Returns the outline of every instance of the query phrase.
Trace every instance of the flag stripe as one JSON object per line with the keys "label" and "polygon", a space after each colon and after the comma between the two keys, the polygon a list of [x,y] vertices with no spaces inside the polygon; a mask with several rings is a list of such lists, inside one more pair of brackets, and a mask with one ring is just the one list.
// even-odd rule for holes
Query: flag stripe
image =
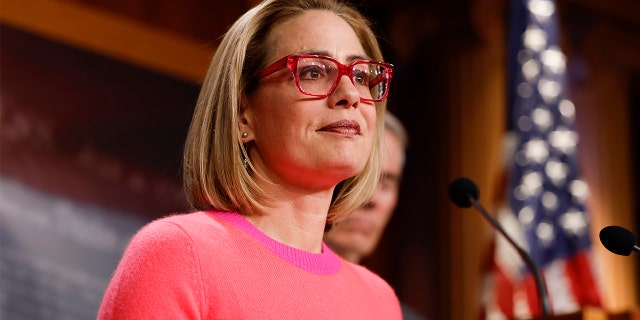
{"label": "flag stripe", "polygon": [[579,305],[589,305],[598,306],[602,305],[597,284],[591,270],[592,270],[590,252],[584,251],[567,260],[567,274],[570,278],[573,292],[577,300]]}

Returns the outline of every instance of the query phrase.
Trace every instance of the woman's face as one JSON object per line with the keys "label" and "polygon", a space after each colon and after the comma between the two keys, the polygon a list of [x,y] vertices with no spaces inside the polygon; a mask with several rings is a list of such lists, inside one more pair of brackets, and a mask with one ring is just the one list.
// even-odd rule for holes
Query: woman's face
{"label": "woman's face", "polygon": [[[375,133],[376,109],[374,103],[361,102],[359,94],[347,75],[341,77],[334,93],[323,99],[302,94],[297,88],[291,71],[285,68],[261,79],[256,90],[246,97],[242,110],[240,130],[250,134],[244,142],[251,142],[250,159],[256,170],[265,175],[273,182],[307,189],[311,188],[324,189],[332,187],[339,182],[356,175],[363,170],[371,153]],[[356,59],[366,58],[364,50],[358,38],[350,26],[334,13],[320,10],[311,10],[276,26],[266,41],[274,46],[266,58],[267,65],[287,55],[304,53],[330,56],[345,65]]]}

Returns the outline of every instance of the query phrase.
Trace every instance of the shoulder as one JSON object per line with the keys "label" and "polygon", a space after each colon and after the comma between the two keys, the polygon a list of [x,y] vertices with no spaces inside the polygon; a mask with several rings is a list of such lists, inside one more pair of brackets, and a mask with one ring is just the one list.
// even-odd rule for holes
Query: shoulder
{"label": "shoulder", "polygon": [[167,252],[175,251],[184,253],[188,252],[187,248],[190,247],[192,242],[190,238],[189,233],[185,231],[184,222],[192,220],[192,214],[184,214],[164,217],[153,221],[141,228],[132,238],[125,252],[125,256],[136,260],[140,259],[149,260],[160,255],[165,256]]}
{"label": "shoulder", "polygon": [[197,212],[185,213],[178,213],[162,217],[151,222],[141,229],[142,230],[148,229],[148,231],[165,230],[175,228],[181,229],[192,232],[196,232],[200,229],[204,229],[214,227],[220,227],[222,220],[216,218],[216,212],[212,211],[203,212],[202,210]]}
{"label": "shoulder", "polygon": [[355,273],[355,277],[359,279],[368,290],[374,290],[371,292],[377,292],[386,297],[397,301],[397,297],[393,288],[382,278],[377,274],[365,267],[357,264],[354,264],[345,260],[344,259],[343,265],[346,270],[351,270],[351,272]]}
{"label": "shoulder", "polygon": [[372,313],[373,318],[384,319],[402,319],[401,312],[400,303],[396,294],[392,287],[383,279],[378,275],[365,267],[343,260],[343,271],[346,277],[344,280],[345,284],[349,286],[350,301],[367,306],[367,310],[362,312]]}
{"label": "shoulder", "polygon": [[[147,261],[152,260],[163,260],[165,264],[170,261],[175,261],[178,256],[185,257],[192,256],[194,259],[200,247],[206,239],[213,239],[224,240],[224,234],[229,229],[225,222],[215,218],[214,216],[206,212],[193,212],[195,213],[177,214],[160,218],[149,223],[140,229],[131,240],[126,251],[126,255],[134,259],[139,258]],[[170,259],[165,259],[168,257],[174,257]]]}
{"label": "shoulder", "polygon": [[196,237],[202,234],[225,230],[225,222],[215,217],[215,215],[208,212],[192,212],[194,213],[174,214],[160,218],[149,223],[139,230],[133,238],[137,240],[156,242],[165,242],[175,240],[185,240],[189,238]]}
{"label": "shoulder", "polygon": [[361,265],[355,264],[345,260],[344,263],[345,267],[350,269],[354,272],[364,281],[368,283],[373,286],[380,287],[387,287],[391,288],[386,281],[377,274],[373,272],[367,268]]}
{"label": "shoulder", "polygon": [[[199,304],[205,291],[202,275],[202,253],[218,249],[218,243],[224,243],[225,238],[214,234],[222,234],[225,229],[224,223],[205,212],[179,214],[160,218],[149,223],[140,229],[131,240],[125,251],[106,291],[101,309],[101,314],[110,315],[139,314],[158,314],[176,307],[176,303],[192,303]],[[212,239],[209,243],[205,242],[207,238]],[[189,315],[183,318],[194,318]]]}

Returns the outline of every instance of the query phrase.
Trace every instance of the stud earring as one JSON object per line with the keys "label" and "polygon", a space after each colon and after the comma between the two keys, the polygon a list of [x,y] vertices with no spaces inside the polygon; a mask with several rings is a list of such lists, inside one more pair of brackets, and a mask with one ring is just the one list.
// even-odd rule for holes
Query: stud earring
{"label": "stud earring", "polygon": [[242,132],[241,137],[243,138],[247,138],[248,137],[248,133],[246,132]]}

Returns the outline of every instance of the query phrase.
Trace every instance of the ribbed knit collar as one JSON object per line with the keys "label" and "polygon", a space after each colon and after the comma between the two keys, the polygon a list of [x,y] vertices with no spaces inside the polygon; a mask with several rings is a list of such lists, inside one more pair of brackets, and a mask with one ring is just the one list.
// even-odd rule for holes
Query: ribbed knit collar
{"label": "ribbed knit collar", "polygon": [[330,275],[339,272],[341,267],[341,262],[339,257],[322,241],[322,253],[313,253],[298,249],[279,242],[271,238],[257,228],[248,220],[243,216],[235,212],[223,212],[211,211],[211,213],[233,224],[266,246],[279,257],[298,267],[313,273],[321,275]]}

